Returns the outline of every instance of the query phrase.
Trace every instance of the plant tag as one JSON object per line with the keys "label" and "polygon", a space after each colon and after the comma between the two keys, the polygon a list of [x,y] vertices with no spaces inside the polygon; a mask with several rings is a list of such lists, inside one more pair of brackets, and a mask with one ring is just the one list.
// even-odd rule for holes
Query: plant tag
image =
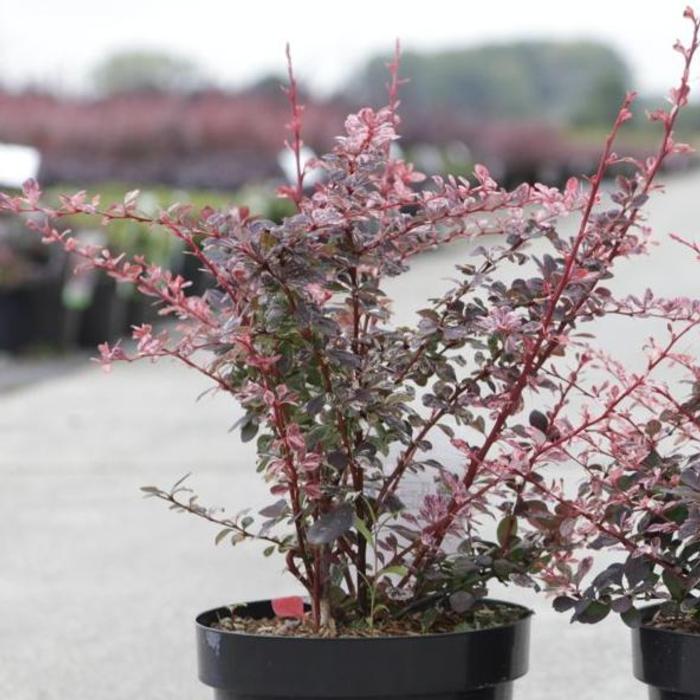
{"label": "plant tag", "polygon": [[292,596],[273,599],[271,602],[273,610],[276,616],[282,618],[291,618],[304,619],[304,603],[302,598],[298,596]]}

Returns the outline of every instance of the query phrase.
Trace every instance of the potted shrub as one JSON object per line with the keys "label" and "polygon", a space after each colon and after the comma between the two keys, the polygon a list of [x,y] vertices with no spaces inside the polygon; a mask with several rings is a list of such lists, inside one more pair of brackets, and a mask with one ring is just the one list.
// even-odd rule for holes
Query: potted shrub
{"label": "potted shrub", "polygon": [[[580,549],[623,551],[625,555],[603,567],[594,567],[592,558],[587,557],[583,576],[573,572],[564,555],[548,573],[547,585],[559,594],[553,606],[560,611],[573,611],[572,621],[596,623],[615,611],[632,630],[634,676],[648,685],[651,700],[694,700],[700,697],[700,538],[700,356],[696,350],[700,341],[700,298],[659,298],[649,291],[642,296],[607,301],[609,313],[664,320],[668,336],[663,343],[649,342],[645,370],[635,374],[604,357],[590,367],[608,375],[605,390],[588,400],[586,423],[604,424],[597,434],[588,430],[574,457],[586,470],[575,500],[556,493],[560,506],[568,512],[572,523],[568,531],[569,554]],[[687,247],[700,259],[700,245],[675,235],[671,236]],[[673,369],[674,382],[662,381],[656,374],[665,365]],[[582,584],[590,570],[590,582]]]}
{"label": "potted shrub", "polygon": [[[649,295],[643,299],[631,298],[619,307],[619,312],[662,318],[670,325],[666,344],[649,347],[647,367],[641,374],[628,373],[615,363],[597,367],[610,372],[609,387],[595,402],[603,401],[597,412],[589,406],[587,419],[606,423],[597,436],[589,432],[575,457],[588,473],[574,499],[555,495],[570,517],[567,538],[570,553],[584,547],[625,552],[625,556],[598,568],[590,557],[585,559],[584,572],[573,570],[563,556],[547,573],[547,585],[558,593],[553,606],[560,611],[572,611],[572,621],[596,623],[615,611],[632,630],[634,676],[650,686],[649,697],[658,700],[692,700],[700,696],[700,534],[700,357],[678,347],[684,339],[691,348],[700,341],[700,300],[654,298]],[[673,386],[652,376],[664,364],[672,365],[681,375]],[[688,244],[699,254],[698,244]]]}
{"label": "potted shrub", "polygon": [[[574,499],[561,489],[540,483],[538,487],[544,501],[555,501],[567,518],[559,533],[561,546],[541,573],[545,587],[558,593],[553,605],[558,611],[572,611],[572,621],[596,623],[615,611],[632,630],[634,676],[648,685],[651,700],[690,700],[700,698],[700,537],[700,356],[697,352],[700,335],[700,298],[660,298],[648,289],[641,294],[618,299],[609,294],[603,304],[604,313],[665,321],[667,338],[656,335],[639,354],[647,357],[643,370],[633,372],[603,353],[582,356],[569,387],[569,397],[583,401],[580,422],[566,425],[567,457],[585,470]],[[663,125],[667,140],[672,138],[673,119],[687,98],[688,68],[698,43],[698,20],[690,8],[684,12],[694,25],[690,46],[676,45],[686,64],[679,88],[671,92],[669,109],[651,115]],[[584,549],[622,551],[626,555],[601,568],[590,555],[572,567],[575,555]],[[700,244],[671,233],[674,239],[700,260]],[[637,167],[635,186],[644,188],[649,180],[644,168]],[[669,366],[674,382],[661,380],[659,370]]]}
{"label": "potted shrub", "polygon": [[[398,126],[398,58],[390,65],[389,106],[350,115],[333,151],[312,164],[320,183],[307,192],[301,158],[301,111],[290,63],[288,94],[292,110],[289,146],[297,161],[297,183],[280,191],[295,204],[295,213],[278,223],[256,218],[243,208],[206,209],[195,217],[187,206],[175,205],[153,216],[139,212],[137,192],[108,207],[83,192],[64,197],[56,208],[43,205],[39,186],[30,180],[20,196],[0,195],[0,210],[44,215],[29,224],[55,243],[161,304],[161,314],[178,319],[176,328],[134,327],[135,346],[100,345],[102,363],[173,357],[210,379],[214,388],[232,395],[245,410],[238,425],[243,441],[257,440],[257,468],[270,487],[272,500],[259,510],[230,515],[200,502],[182,479],[169,489],[144,487],[145,494],[219,526],[216,542],[265,541],[267,555],[279,554],[307,595],[210,610],[197,617],[200,676],[220,698],[319,697],[511,698],[513,681],[527,670],[530,611],[518,605],[488,599],[489,584],[497,580],[532,587],[570,565],[575,554],[564,496],[544,478],[546,469],[597,428],[596,422],[573,429],[566,402],[596,350],[580,333],[580,326],[614,309],[604,284],[619,259],[646,251],[641,212],[665,157],[686,149],[672,142],[671,131],[687,93],[687,66],[656,157],[637,164],[638,178],[620,178],[609,209],[600,204],[603,178],[628,161],[612,151],[618,131],[631,116],[632,94],[625,97],[588,188],[571,178],[563,189],[523,184],[510,192],[498,186],[484,166],[476,166],[473,180],[423,176],[391,153]],[[86,244],[57,229],[56,220],[82,214],[164,228],[181,240],[210,275],[213,287],[200,296],[188,295],[186,279],[142,260]],[[396,326],[382,282],[406,271],[411,257],[442,244],[495,236],[458,265],[453,287],[428,302],[413,326]],[[419,477],[431,491],[416,501],[405,483]],[[559,230],[559,219],[576,218],[573,236]],[[569,357],[578,369],[564,376],[558,367]],[[590,566],[584,558],[573,576],[580,581]]]}

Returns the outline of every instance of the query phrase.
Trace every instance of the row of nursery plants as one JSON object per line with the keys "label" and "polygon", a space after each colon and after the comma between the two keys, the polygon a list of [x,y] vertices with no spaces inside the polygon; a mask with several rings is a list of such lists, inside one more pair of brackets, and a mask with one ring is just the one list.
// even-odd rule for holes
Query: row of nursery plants
{"label": "row of nursery plants", "polygon": [[[71,97],[30,92],[15,94],[0,89],[0,110],[4,116],[0,128],[0,141],[33,146],[42,153],[40,175],[46,183],[79,182],[84,186],[115,178],[124,182],[163,183],[173,187],[226,189],[233,190],[280,176],[277,160],[280,145],[277,138],[286,115],[284,98],[276,91],[270,94],[228,94],[211,91],[189,96],[163,93],[117,95],[102,99]],[[309,145],[316,149],[331,142],[334,131],[342,122],[346,109],[332,102],[317,102],[309,120]]]}
{"label": "row of nursery plants", "polygon": [[[83,192],[63,196],[57,206],[44,203],[38,183],[29,181],[20,196],[0,195],[0,210],[22,217],[47,242],[82,258],[86,266],[133,287],[178,321],[173,332],[144,323],[133,328],[133,351],[117,343],[100,345],[102,363],[169,357],[203,375],[242,406],[241,439],[257,441],[257,470],[268,485],[272,499],[258,511],[227,515],[215,504],[202,504],[186,480],[170,488],[143,487],[146,495],[218,526],[217,542],[263,541],[266,555],[279,555],[305,595],[208,610],[197,618],[200,679],[215,688],[216,698],[511,698],[513,681],[526,672],[530,610],[487,597],[494,582],[531,588],[552,595],[554,607],[581,623],[595,623],[614,611],[633,629],[636,675],[652,687],[652,698],[700,698],[700,417],[699,298],[661,297],[652,290],[611,291],[609,283],[622,260],[654,252],[644,206],[661,188],[656,179],[664,160],[689,150],[672,136],[678,116],[687,103],[700,20],[688,7],[692,38],[675,46],[684,67],[667,105],[648,114],[661,133],[656,152],[643,160],[616,153],[616,139],[631,115],[635,94],[627,94],[604,142],[596,170],[583,180],[570,179],[562,189],[527,184],[504,190],[481,165],[470,178],[426,178],[391,150],[398,136],[399,61],[391,62],[388,106],[350,114],[332,152],[304,166],[301,157],[303,116],[290,63],[288,94],[292,113],[287,141],[297,163],[297,183],[280,191],[296,209],[279,223],[251,216],[244,208],[202,209],[180,204],[151,215],[141,210],[135,194],[109,206]],[[84,242],[63,231],[62,220],[83,216],[142,224],[172,234],[209,274],[212,287],[202,294],[187,294],[187,279],[146,261]],[[413,325],[396,325],[384,282],[407,271],[414,256],[461,239],[489,241],[457,265],[453,287],[427,301]],[[641,325],[663,318],[666,327],[638,351],[643,366],[635,371],[603,349],[600,322],[620,317]],[[416,505],[406,497],[405,483],[417,475],[430,490]],[[677,236],[677,243],[700,260],[700,241]],[[604,192],[603,179],[622,166],[625,172]],[[572,476],[565,483],[550,475],[563,464]],[[443,433],[453,453],[433,448]],[[303,185],[312,172],[318,182],[309,192]],[[590,553],[608,552],[604,568]],[[661,379],[670,366],[674,380]]]}
{"label": "row of nursery plants", "polygon": [[[186,96],[157,93],[120,95],[100,100],[64,98],[33,93],[13,94],[0,91],[0,141],[29,145],[41,151],[40,179],[45,183],[78,182],[84,187],[112,178],[143,183],[164,183],[174,187],[232,189],[280,176],[278,137],[287,113],[283,96],[276,89],[262,94],[229,95],[217,92]],[[551,181],[575,173],[595,160],[597,139],[585,139],[544,121],[502,121],[470,118],[457,109],[435,104],[429,112],[418,109],[404,115],[401,146],[418,160],[428,154],[431,171],[465,174],[476,158],[512,181],[546,175]],[[327,149],[353,103],[336,100],[313,100],[305,120],[305,142],[318,154]]]}

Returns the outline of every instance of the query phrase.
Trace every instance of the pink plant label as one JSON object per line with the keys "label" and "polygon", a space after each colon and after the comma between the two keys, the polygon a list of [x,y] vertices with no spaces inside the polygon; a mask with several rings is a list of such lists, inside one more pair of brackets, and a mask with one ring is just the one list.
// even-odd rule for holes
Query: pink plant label
{"label": "pink plant label", "polygon": [[298,596],[291,596],[289,597],[285,597],[273,599],[271,602],[273,610],[276,616],[280,618],[291,618],[304,619],[304,603],[302,598]]}

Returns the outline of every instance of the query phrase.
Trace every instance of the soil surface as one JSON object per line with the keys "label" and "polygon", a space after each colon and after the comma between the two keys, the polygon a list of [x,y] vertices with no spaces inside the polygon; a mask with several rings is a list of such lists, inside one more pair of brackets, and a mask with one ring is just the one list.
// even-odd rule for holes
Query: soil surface
{"label": "soil surface", "polygon": [[255,619],[245,616],[245,608],[233,609],[231,617],[225,617],[211,625],[215,629],[267,636],[308,637],[336,637],[357,638],[419,636],[423,635],[473,631],[498,627],[510,624],[526,616],[529,612],[520,607],[499,603],[483,604],[463,614],[447,612],[440,616],[426,630],[423,613],[416,613],[397,619],[377,619],[371,627],[363,620],[355,620],[337,624],[336,629],[315,630],[310,615],[306,615],[304,619],[267,618]]}
{"label": "soil surface", "polygon": [[644,626],[653,628],[700,635],[700,619],[695,615],[691,615],[683,613],[678,614],[660,611]]}

